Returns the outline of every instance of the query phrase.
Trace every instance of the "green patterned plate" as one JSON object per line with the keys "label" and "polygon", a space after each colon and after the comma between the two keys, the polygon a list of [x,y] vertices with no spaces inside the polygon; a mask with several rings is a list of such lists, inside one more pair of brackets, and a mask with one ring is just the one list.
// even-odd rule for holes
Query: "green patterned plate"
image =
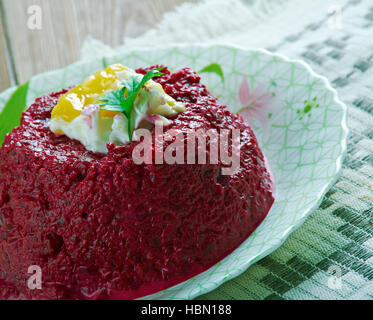
{"label": "green patterned plate", "polygon": [[[187,66],[195,70],[199,70],[212,63],[220,64],[224,72],[224,81],[214,73],[202,73],[203,81],[212,92],[234,112],[238,112],[249,121],[270,164],[276,181],[276,200],[268,216],[256,231],[238,248],[234,252],[205,272],[185,282],[145,298],[152,299],[190,299],[206,293],[245,271],[248,267],[280,246],[290,234],[301,225],[312,211],[317,208],[326,192],[334,183],[338,175],[346,149],[348,130],[346,126],[346,106],[338,100],[336,92],[330,85],[326,79],[315,74],[306,63],[291,60],[262,50],[244,50],[236,47],[224,46],[177,46],[127,51],[102,59],[78,62],[63,69],[35,76],[29,83],[18,91],[26,92],[27,106],[37,98],[52,91],[78,83],[95,71],[109,64],[119,62],[134,68],[156,64],[165,64],[174,70]],[[0,110],[8,100],[13,90],[0,94]]]}

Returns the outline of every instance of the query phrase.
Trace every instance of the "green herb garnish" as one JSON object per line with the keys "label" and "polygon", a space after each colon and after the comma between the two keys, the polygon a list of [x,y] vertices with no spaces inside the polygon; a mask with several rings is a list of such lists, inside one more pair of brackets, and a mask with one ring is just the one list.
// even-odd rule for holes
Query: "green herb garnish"
{"label": "green herb garnish", "polygon": [[161,71],[164,69],[162,68],[151,69],[141,80],[138,76],[133,76],[123,81],[123,88],[106,93],[103,97],[97,99],[103,103],[98,104],[104,109],[111,111],[117,111],[122,113],[126,116],[128,123],[128,133],[130,141],[132,141],[132,134],[134,129],[134,125],[136,121],[135,116],[133,116],[137,114],[133,112],[134,107],[134,103],[136,98],[145,84],[150,80],[155,77],[162,76],[163,74]]}
{"label": "green herb garnish", "polygon": [[200,70],[198,73],[214,73],[218,75],[222,80],[223,83],[224,81],[224,74],[222,68],[219,64],[215,63],[213,63],[209,65]]}

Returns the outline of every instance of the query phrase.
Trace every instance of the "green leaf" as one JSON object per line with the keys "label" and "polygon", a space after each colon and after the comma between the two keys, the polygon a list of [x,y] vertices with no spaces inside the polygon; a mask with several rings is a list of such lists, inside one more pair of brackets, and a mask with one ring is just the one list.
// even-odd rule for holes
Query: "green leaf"
{"label": "green leaf", "polygon": [[20,124],[20,120],[21,118],[22,112],[26,110],[26,98],[28,90],[29,82],[28,82],[20,86],[19,86],[9,99],[0,115],[0,145],[2,145],[6,134],[11,132],[14,128]]}
{"label": "green leaf", "polygon": [[311,111],[313,106],[313,105],[309,103],[309,104],[306,105],[303,111],[305,113],[307,113]]}
{"label": "green leaf", "polygon": [[132,140],[132,135],[135,128],[136,117],[133,113],[134,105],[136,98],[139,94],[141,90],[148,81],[153,78],[164,74],[160,71],[164,68],[157,68],[151,70],[145,75],[142,78],[142,79],[137,76],[133,76],[123,81],[123,88],[109,92],[99,99],[98,100],[102,102],[100,105],[103,109],[113,111],[117,111],[121,112],[126,116],[128,123],[128,134],[131,142]]}
{"label": "green leaf", "polygon": [[114,111],[118,111],[122,112],[123,107],[122,106],[123,101],[124,103],[125,97],[125,92],[126,88],[124,86],[122,89],[108,92],[102,97],[98,100],[104,102],[100,105],[104,105],[106,110]]}
{"label": "green leaf", "polygon": [[198,73],[214,73],[218,75],[222,80],[224,83],[224,73],[221,66],[220,65],[216,63],[213,63],[209,65],[200,70]]}
{"label": "green leaf", "polygon": [[106,69],[109,65],[107,60],[106,57],[103,57],[102,60],[103,67]]}

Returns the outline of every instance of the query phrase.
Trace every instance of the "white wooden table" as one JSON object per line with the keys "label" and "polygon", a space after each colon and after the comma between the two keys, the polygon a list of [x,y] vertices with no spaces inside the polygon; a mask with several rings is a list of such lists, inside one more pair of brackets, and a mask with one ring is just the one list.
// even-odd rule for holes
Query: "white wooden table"
{"label": "white wooden table", "polygon": [[[110,45],[115,46],[122,43],[124,36],[138,36],[147,30],[156,26],[157,22],[161,19],[163,14],[183,2],[195,2],[199,0],[0,0],[0,92],[12,85],[24,83],[36,74],[65,66],[79,59],[81,45],[85,38],[90,35]],[[36,12],[29,8],[36,5],[41,8],[42,25],[41,30],[30,28],[30,19]]]}

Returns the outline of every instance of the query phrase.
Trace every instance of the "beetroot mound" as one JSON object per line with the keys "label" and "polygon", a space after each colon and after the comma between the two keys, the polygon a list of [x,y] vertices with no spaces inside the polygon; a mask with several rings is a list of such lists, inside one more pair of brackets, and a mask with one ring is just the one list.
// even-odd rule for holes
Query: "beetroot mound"
{"label": "beetroot mound", "polygon": [[[118,147],[110,145],[108,155],[90,153],[77,141],[55,135],[49,130],[48,123],[52,109],[66,89],[38,99],[22,116],[21,125],[8,134],[0,151],[0,299],[120,299],[133,298],[160,290],[177,283],[205,270],[230,253],[252,233],[266,216],[273,202],[272,183],[264,158],[252,130],[238,117],[219,104],[200,82],[200,78],[188,68],[172,74],[165,68],[165,75],[156,79],[172,97],[186,104],[187,111],[179,115],[167,129],[241,129],[241,160],[239,172],[231,176],[221,176],[221,165],[135,165],[132,159],[132,151],[136,143]],[[28,269],[32,264],[42,268],[42,290],[30,290],[27,285]],[[138,69],[143,73],[150,69]]]}

